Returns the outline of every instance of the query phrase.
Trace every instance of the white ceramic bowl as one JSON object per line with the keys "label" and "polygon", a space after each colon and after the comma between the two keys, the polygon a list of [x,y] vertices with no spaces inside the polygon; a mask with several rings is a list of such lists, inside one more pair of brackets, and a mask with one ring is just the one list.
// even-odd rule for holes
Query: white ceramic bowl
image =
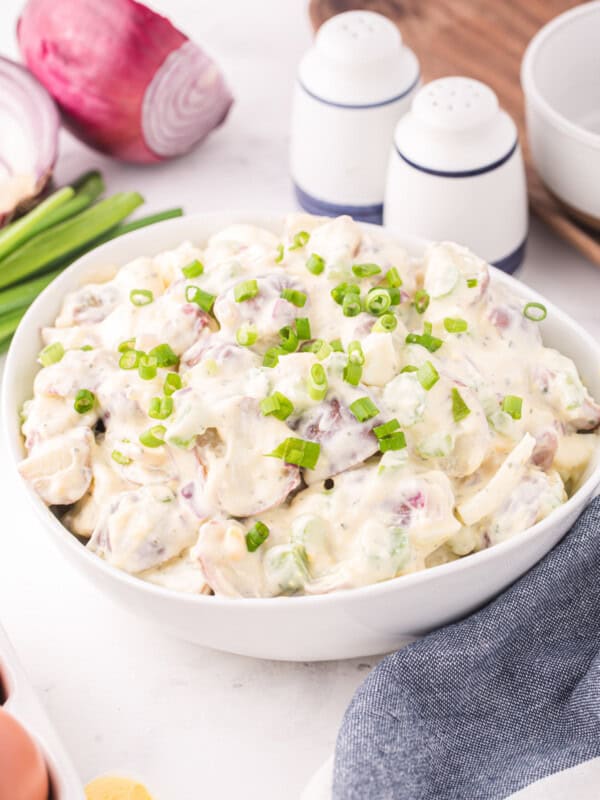
{"label": "white ceramic bowl", "polygon": [[[86,549],[51,513],[36,494],[19,479],[25,493],[24,500],[33,506],[42,524],[40,534],[49,536],[67,559],[91,581],[122,606],[177,636],[214,648],[256,657],[287,660],[320,660],[372,655],[394,649],[407,641],[476,609],[520,576],[556,544],[577,517],[600,482],[600,447],[578,491],[563,505],[531,529],[502,544],[454,562],[383,583],[327,595],[257,599],[238,599],[190,595],[170,591],[140,580],[114,568]],[[2,414],[8,447],[15,466],[25,453],[19,429],[19,410],[30,395],[40,346],[39,327],[54,321],[66,292],[92,279],[107,262],[122,264],[141,254],[151,255],[189,239],[200,242],[229,223],[244,221],[280,231],[283,217],[261,214],[220,213],[194,215],[161,223],[110,242],[72,265],[41,294],[22,320],[9,352],[3,381]],[[507,286],[526,300],[544,301],[549,315],[541,325],[546,342],[573,358],[590,390],[600,398],[600,353],[593,339],[562,312],[511,277],[492,268],[493,280]],[[396,237],[414,255],[422,251],[425,243],[414,238]]]}
{"label": "white ceramic bowl", "polygon": [[528,137],[535,166],[546,186],[577,215],[600,227],[600,75],[600,2],[590,2],[577,7],[557,17],[539,31],[529,44],[522,63],[521,82],[525,97]]}

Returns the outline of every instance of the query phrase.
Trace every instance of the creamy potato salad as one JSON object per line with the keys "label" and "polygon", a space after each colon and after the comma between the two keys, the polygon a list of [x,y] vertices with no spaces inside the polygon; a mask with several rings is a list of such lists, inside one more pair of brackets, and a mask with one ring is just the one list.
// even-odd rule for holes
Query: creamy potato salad
{"label": "creamy potato salad", "polygon": [[378,582],[462,557],[517,535],[561,505],[576,485],[595,447],[600,407],[586,390],[571,359],[543,345],[539,322],[548,313],[540,303],[526,303],[490,282],[487,264],[467,250],[449,242],[432,245],[421,259],[412,258],[381,232],[366,231],[348,217],[329,220],[294,214],[278,234],[249,225],[231,225],[199,247],[187,242],[172,251],[138,259],[115,271],[112,280],[88,284],[67,295],[53,327],[42,330],[44,344],[32,399],[24,405],[22,429],[28,453],[20,472],[73,533],[110,564],[147,581],[186,592],[248,597],[320,593]]}

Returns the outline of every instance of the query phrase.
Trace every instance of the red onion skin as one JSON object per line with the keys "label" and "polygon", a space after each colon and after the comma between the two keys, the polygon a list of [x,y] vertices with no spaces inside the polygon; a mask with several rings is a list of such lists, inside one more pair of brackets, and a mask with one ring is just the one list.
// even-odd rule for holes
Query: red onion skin
{"label": "red onion skin", "polygon": [[[145,92],[155,74],[171,53],[190,41],[166,19],[135,0],[28,0],[17,25],[17,36],[23,56],[30,70],[47,89],[61,108],[65,125],[79,138],[101,151],[126,161],[149,163],[165,160],[162,156],[152,151],[145,142],[141,126],[142,106]],[[227,98],[219,124],[227,115],[232,99],[225,87]]]}

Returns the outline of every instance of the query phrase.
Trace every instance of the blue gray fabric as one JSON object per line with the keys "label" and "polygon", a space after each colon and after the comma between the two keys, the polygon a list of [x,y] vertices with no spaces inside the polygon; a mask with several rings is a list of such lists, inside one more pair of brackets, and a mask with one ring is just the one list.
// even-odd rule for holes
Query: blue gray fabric
{"label": "blue gray fabric", "polygon": [[441,629],[382,660],[358,690],[345,715],[336,745],[333,800],[499,800],[539,779],[600,755],[600,497],[591,503],[563,540],[533,569],[482,610],[461,621]]}

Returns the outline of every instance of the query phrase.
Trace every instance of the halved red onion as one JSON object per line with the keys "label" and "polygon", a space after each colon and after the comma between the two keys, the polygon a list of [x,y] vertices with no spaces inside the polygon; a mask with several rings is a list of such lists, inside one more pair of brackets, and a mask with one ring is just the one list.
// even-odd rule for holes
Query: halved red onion
{"label": "halved red onion", "polygon": [[28,0],[17,26],[18,40],[27,65],[53,96],[62,110],[65,123],[74,134],[95,148],[126,161],[146,163],[159,161],[186,153],[224,120],[234,100],[215,62],[166,19],[134,0]]}
{"label": "halved red onion", "polygon": [[0,57],[0,226],[6,224],[17,210],[26,209],[44,188],[50,177],[57,156],[59,117],[54,102],[42,85],[23,67],[7,59]]}

